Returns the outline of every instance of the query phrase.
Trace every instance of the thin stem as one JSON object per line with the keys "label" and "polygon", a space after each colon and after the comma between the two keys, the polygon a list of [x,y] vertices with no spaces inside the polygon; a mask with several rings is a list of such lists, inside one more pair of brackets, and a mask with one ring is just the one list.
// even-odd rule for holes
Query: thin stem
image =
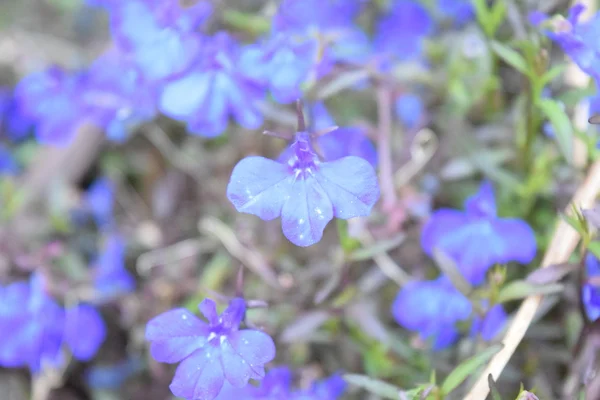
{"label": "thin stem", "polygon": [[289,140],[288,141],[292,139],[292,136],[291,135],[282,133],[265,130],[264,132],[263,130],[263,134],[266,135],[282,139],[287,140]]}
{"label": "thin stem", "polygon": [[306,125],[304,115],[303,107],[303,103],[301,99],[296,100],[297,123],[297,131],[302,132],[306,131]]}
{"label": "thin stem", "polygon": [[392,106],[391,91],[387,87],[380,85],[377,89],[377,98],[379,126],[378,139],[379,166],[381,189],[383,201],[383,208],[389,210],[397,203],[397,196],[394,185],[392,158],[391,138],[392,130]]}

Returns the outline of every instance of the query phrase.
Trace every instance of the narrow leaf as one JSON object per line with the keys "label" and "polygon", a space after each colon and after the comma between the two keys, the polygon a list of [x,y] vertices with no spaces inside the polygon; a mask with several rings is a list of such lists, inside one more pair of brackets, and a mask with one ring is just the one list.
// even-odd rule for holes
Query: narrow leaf
{"label": "narrow leaf", "polygon": [[502,399],[499,392],[495,382],[493,379],[492,374],[488,374],[488,385],[489,385],[492,398],[492,400],[502,400]]}
{"label": "narrow leaf", "polygon": [[544,268],[540,268],[532,272],[526,279],[527,282],[536,285],[543,285],[547,284],[554,283],[560,280],[569,273],[577,269],[578,265],[571,263],[563,263],[559,264],[555,264]]}
{"label": "narrow leaf", "polygon": [[478,368],[484,364],[502,349],[502,345],[498,344],[490,347],[482,352],[464,361],[450,373],[441,385],[441,392],[446,395],[453,391],[457,387],[468,377],[474,373]]}
{"label": "narrow leaf", "polygon": [[564,109],[556,101],[548,99],[542,99],[537,103],[540,109],[553,126],[556,139],[560,150],[567,162],[571,163],[573,155],[573,128],[570,120]]}
{"label": "narrow leaf", "polygon": [[497,299],[498,303],[502,303],[527,297],[531,295],[547,295],[561,292],[565,287],[561,284],[536,285],[522,280],[517,280],[508,284],[501,289]]}
{"label": "narrow leaf", "polygon": [[374,394],[387,399],[398,400],[400,396],[401,390],[393,385],[386,382],[363,375],[355,374],[346,374],[342,377],[349,383],[362,388]]}
{"label": "narrow leaf", "polygon": [[308,341],[310,336],[315,332],[327,321],[330,316],[326,311],[319,310],[307,313],[299,317],[285,328],[281,335],[280,340],[287,343],[301,341]]}
{"label": "narrow leaf", "polygon": [[457,267],[454,261],[447,255],[443,252],[436,248],[433,251],[433,257],[437,265],[444,274],[447,275],[450,280],[456,288],[463,294],[467,296],[472,292],[472,287],[469,282],[465,279]]}
{"label": "narrow leaf", "polygon": [[351,71],[343,73],[324,86],[318,91],[317,96],[318,99],[326,99],[344,90],[349,89],[368,78],[369,78],[369,71],[363,69],[355,71]]}
{"label": "narrow leaf", "polygon": [[492,41],[491,46],[492,50],[505,62],[520,72],[525,75],[530,75],[530,69],[527,63],[523,57],[518,52],[511,48],[501,43],[496,41]]}

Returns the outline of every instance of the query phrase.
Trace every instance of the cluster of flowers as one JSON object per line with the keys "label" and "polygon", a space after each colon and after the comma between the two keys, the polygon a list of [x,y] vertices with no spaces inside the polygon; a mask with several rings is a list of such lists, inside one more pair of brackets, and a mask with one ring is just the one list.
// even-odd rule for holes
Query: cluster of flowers
{"label": "cluster of flowers", "polygon": [[110,182],[103,179],[94,183],[86,194],[84,207],[81,214],[88,215],[95,220],[97,225],[105,234],[104,246],[89,268],[91,285],[85,286],[85,295],[74,295],[79,288],[70,288],[71,298],[67,295],[62,299],[66,307],[62,307],[52,293],[58,290],[50,290],[55,285],[50,277],[52,273],[34,272],[28,281],[19,281],[0,287],[0,367],[28,367],[33,374],[40,373],[45,367],[54,368],[61,367],[66,360],[63,348],[69,349],[71,355],[78,360],[87,361],[93,357],[104,341],[106,334],[106,328],[98,307],[113,300],[115,297],[134,289],[135,280],[125,268],[125,244],[119,236],[112,233],[112,188]]}

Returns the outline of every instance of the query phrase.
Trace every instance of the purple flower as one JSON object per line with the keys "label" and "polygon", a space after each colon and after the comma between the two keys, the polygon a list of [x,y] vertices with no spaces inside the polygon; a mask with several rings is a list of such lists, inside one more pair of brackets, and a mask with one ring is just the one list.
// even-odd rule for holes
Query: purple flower
{"label": "purple flower", "polygon": [[[447,277],[441,275],[438,279],[430,281],[416,281],[408,283],[398,293],[392,305],[392,314],[397,322],[408,330],[419,332],[422,339],[433,339],[433,350],[441,350],[446,348],[455,342],[459,336],[457,322],[466,321],[473,317],[472,305],[469,300],[454,287]],[[480,334],[486,340],[492,340],[502,327],[506,319],[506,314],[499,304],[490,309],[482,321],[480,317],[474,318],[471,330],[471,335]]]}
{"label": "purple flower", "polygon": [[275,31],[299,34],[303,34],[307,32],[326,32],[348,27],[358,15],[363,0],[332,0],[324,2],[319,0],[283,0],[280,5],[277,13],[273,19],[273,26]]}
{"label": "purple flower", "polygon": [[4,145],[0,143],[0,175],[13,175],[19,172],[20,170],[19,164],[13,155],[10,149]]}
{"label": "purple flower", "polygon": [[395,108],[397,116],[407,129],[412,129],[419,125],[418,124],[422,123],[425,115],[425,107],[420,97],[413,94],[406,93],[401,95],[396,99]]}
{"label": "purple flower", "polygon": [[[582,300],[587,317],[592,322],[597,320],[600,316],[600,288],[598,285],[591,283],[585,283],[582,289]],[[596,278],[600,276],[600,262],[592,253],[588,253],[585,260],[587,276],[588,278]]]}
{"label": "purple flower", "polygon": [[536,255],[536,243],[534,233],[530,226],[524,221],[513,218],[498,218],[492,185],[488,182],[484,182],[476,194],[468,198],[465,203],[465,211],[450,209],[438,209],[424,226],[421,237],[421,244],[426,254],[432,256],[435,248],[439,249],[452,258],[467,280],[474,284],[478,284],[482,282],[488,269],[495,264],[502,264],[514,261],[525,264],[530,262]]}
{"label": "purple flower", "polygon": [[101,300],[105,301],[125,293],[131,292],[135,287],[135,280],[125,267],[125,244],[122,238],[116,235],[112,235],[107,238],[103,249],[95,263],[93,270],[94,280],[94,286],[98,293]]}
{"label": "purple flower", "polygon": [[239,330],[239,326],[245,315],[246,307],[243,299],[235,298],[230,303],[227,309],[219,316],[216,309],[216,305],[211,299],[205,299],[198,307],[209,323],[204,322],[185,309],[175,309],[162,314],[149,321],[146,328],[146,339],[151,342],[150,351],[153,357],[159,362],[174,363],[180,362],[170,387],[173,395],[192,400],[211,400],[216,398],[226,381],[237,389],[247,385],[249,379],[261,379],[265,376],[264,365],[275,357],[275,346],[273,340],[265,333],[255,330]]}
{"label": "purple flower", "polygon": [[376,173],[371,165],[365,159],[354,156],[343,157],[335,161],[323,162],[313,148],[311,135],[305,131],[303,115],[299,109],[299,130],[291,147],[291,154],[285,163],[256,156],[243,159],[234,167],[227,190],[227,196],[238,211],[256,215],[264,220],[273,220],[281,215],[283,234],[295,245],[305,247],[317,243],[321,238],[326,225],[334,217],[344,219],[369,215],[372,208],[379,198],[379,190]]}
{"label": "purple flower", "polygon": [[433,20],[427,10],[420,4],[411,0],[394,0],[392,6],[388,13],[382,16],[379,20],[376,27],[374,42],[375,49],[388,59],[407,60],[412,60],[420,58],[422,51],[423,43],[423,39],[433,32],[434,26]]}
{"label": "purple flower", "polygon": [[85,194],[85,200],[88,207],[96,222],[99,227],[106,227],[112,225],[113,219],[114,193],[114,188],[112,182],[106,178],[101,178],[97,180],[90,186]]}
{"label": "purple flower", "polygon": [[[579,18],[586,7],[581,4],[577,4],[570,9],[567,19],[559,18],[552,21],[552,30],[544,32],[563,49],[581,69],[592,77],[598,82],[600,82],[600,45],[597,39],[600,34],[600,14],[596,13],[592,19],[584,23],[580,23]],[[539,13],[529,17],[531,21],[538,25],[543,22],[543,16]]]}
{"label": "purple flower", "polygon": [[[54,366],[62,363],[61,346],[65,343],[71,350],[74,357],[80,360],[88,360],[95,354],[105,337],[105,326],[100,316],[91,306],[81,305],[66,311],[47,295],[41,277],[35,273],[28,282],[17,282],[0,289],[0,365],[6,367],[19,367],[28,366],[33,373],[38,373],[44,365]],[[80,335],[84,329],[86,334]]]}
{"label": "purple flower", "polygon": [[438,0],[437,8],[443,16],[450,19],[454,21],[455,24],[460,26],[470,21],[474,16],[474,9],[472,4],[470,0]]}
{"label": "purple flower", "polygon": [[195,31],[207,18],[212,12],[212,8],[208,2],[200,1],[185,9],[181,8],[178,2],[154,0],[132,0],[130,1],[115,1],[108,7],[111,18],[111,31],[117,46],[129,55],[134,64],[138,66],[146,78],[154,81],[167,79],[183,72],[190,67],[198,55],[203,44],[203,38]]}
{"label": "purple flower", "polygon": [[160,97],[159,108],[165,114],[173,118],[187,122],[189,131],[206,137],[218,136],[227,128],[229,116],[233,115],[239,124],[248,129],[257,129],[262,123],[262,116],[257,107],[257,103],[263,100],[265,92],[264,87],[257,81],[245,75],[237,67],[240,51],[239,44],[223,31],[208,40],[196,65],[185,74],[166,84]]}
{"label": "purple flower", "polygon": [[17,100],[15,99],[13,91],[5,88],[0,88],[0,131],[7,137],[12,140],[17,141],[25,138],[33,127],[32,121],[23,114],[23,111]]}

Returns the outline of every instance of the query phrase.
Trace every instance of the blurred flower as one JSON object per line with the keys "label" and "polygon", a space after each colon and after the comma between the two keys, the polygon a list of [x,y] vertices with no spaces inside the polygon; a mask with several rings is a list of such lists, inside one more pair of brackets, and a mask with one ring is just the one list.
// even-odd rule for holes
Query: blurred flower
{"label": "blurred flower", "polygon": [[2,144],[0,144],[0,175],[13,175],[19,172],[20,168],[18,163],[14,156],[9,148]]}
{"label": "blurred flower", "polygon": [[412,0],[394,0],[389,11],[380,18],[376,26],[374,42],[375,50],[379,53],[384,56],[386,60],[413,60],[421,57],[424,38],[433,32],[434,26],[433,20],[424,6]]}
{"label": "blurred flower", "polygon": [[[20,367],[27,366],[34,373],[38,373],[45,366],[56,366],[63,362],[61,347],[65,342],[76,359],[84,361],[91,359],[95,354],[105,338],[105,325],[99,314],[92,306],[81,304],[70,308],[66,311],[47,295],[40,275],[33,274],[29,282],[16,282],[0,289],[0,365],[6,367]],[[85,335],[80,334],[85,331]]]}
{"label": "blurred flower", "polygon": [[469,0],[438,0],[437,4],[437,8],[442,15],[447,18],[453,20],[456,25],[462,25],[470,21],[474,16],[474,10],[472,2]]}
{"label": "blurred flower", "polygon": [[135,280],[125,267],[125,243],[122,238],[116,235],[111,235],[106,240],[104,248],[95,262],[93,270],[94,280],[94,286],[102,301],[110,300],[116,296],[131,292],[135,287]]}
{"label": "blurred flower", "polygon": [[[582,300],[588,319],[593,322],[600,317],[600,285],[592,283],[584,283],[582,290]],[[585,260],[587,279],[600,277],[600,262],[592,253],[588,253]]]}
{"label": "blurred flower", "polygon": [[[466,321],[473,317],[473,312],[471,302],[455,288],[447,277],[441,275],[438,279],[430,281],[416,281],[408,283],[399,291],[392,305],[392,314],[397,322],[408,330],[419,332],[422,339],[433,339],[433,350],[441,350],[448,347],[456,341],[459,335],[459,331],[456,324],[461,321]],[[472,319],[471,336],[480,334],[484,340],[492,340],[502,327],[506,319],[506,314],[499,304],[490,309],[483,320],[479,316]]]}
{"label": "blurred flower", "polygon": [[147,0],[131,0],[127,1],[110,1],[109,9],[113,37],[118,47],[127,53],[131,59],[140,69],[144,77],[152,81],[163,80],[184,72],[197,58],[204,41],[203,37],[196,32],[197,28],[211,15],[212,9],[210,3],[203,1],[196,2],[192,7],[182,8],[177,1]]}
{"label": "blurred flower", "polygon": [[136,358],[130,358],[118,363],[107,365],[94,365],[86,372],[86,381],[88,385],[94,389],[104,389],[115,390],[121,387],[125,381],[135,373],[139,371],[143,368],[144,364],[138,355]]}
{"label": "blurred flower", "polygon": [[264,365],[275,357],[275,346],[273,340],[266,334],[257,330],[239,330],[239,326],[245,316],[246,306],[243,299],[235,298],[230,303],[227,309],[219,316],[216,309],[216,305],[211,299],[205,299],[198,307],[209,323],[203,322],[186,309],[177,309],[166,312],[149,321],[146,328],[146,340],[151,341],[150,350],[153,357],[160,362],[175,363],[180,362],[170,387],[173,394],[186,399],[203,400],[214,400],[221,390],[226,379],[233,387],[242,388],[247,385],[249,379],[261,379],[265,376]]}
{"label": "blurred flower", "polygon": [[435,211],[423,228],[421,239],[421,243],[425,253],[431,256],[436,248],[442,251],[452,258],[467,280],[473,284],[478,284],[482,282],[488,269],[495,264],[502,264],[515,261],[525,264],[530,262],[536,255],[536,244],[534,232],[526,222],[518,219],[497,217],[496,205],[492,185],[488,182],[484,182],[477,193],[465,200],[465,212],[452,209],[440,209]]}
{"label": "blurred flower", "polygon": [[30,118],[25,116],[19,104],[16,100],[12,89],[0,88],[0,131],[5,136],[12,140],[17,141],[25,138],[32,128],[33,124]]}
{"label": "blurred flower", "polygon": [[99,178],[90,186],[85,194],[85,201],[88,208],[95,220],[99,228],[106,228],[112,226],[113,222],[114,190],[113,184],[108,178]]}
{"label": "blurred flower", "polygon": [[582,70],[595,79],[596,83],[600,82],[600,45],[597,39],[600,34],[600,14],[596,13],[589,21],[580,23],[579,20],[586,7],[581,4],[576,4],[570,10],[567,19],[559,16],[550,20],[544,19],[544,14],[538,13],[529,16],[530,21],[536,25],[542,25],[545,29],[547,36],[557,43],[562,49]]}
{"label": "blurred flower", "polygon": [[369,215],[372,208],[379,198],[379,188],[375,171],[367,160],[354,156],[349,156],[330,162],[322,162],[311,144],[312,138],[307,132],[298,132],[291,146],[290,156],[285,163],[256,156],[244,158],[234,167],[227,190],[227,196],[238,211],[256,215],[265,220],[273,220],[281,215],[283,234],[295,245],[305,247],[319,242],[326,226],[333,217],[344,219]]}
{"label": "blurred flower", "polygon": [[255,80],[243,74],[238,68],[240,48],[238,43],[225,32],[221,32],[216,35],[206,42],[201,55],[192,69],[183,75],[165,85],[161,95],[159,108],[165,114],[175,119],[186,121],[190,132],[207,137],[219,136],[227,128],[229,116],[233,115],[239,124],[248,129],[257,129],[262,123],[262,115],[255,106],[264,98],[265,91],[263,86]]}
{"label": "blurred flower", "polygon": [[420,97],[416,95],[408,93],[404,93],[398,97],[395,104],[396,115],[407,129],[412,129],[418,126],[418,124],[422,122],[425,116],[425,107]]}

